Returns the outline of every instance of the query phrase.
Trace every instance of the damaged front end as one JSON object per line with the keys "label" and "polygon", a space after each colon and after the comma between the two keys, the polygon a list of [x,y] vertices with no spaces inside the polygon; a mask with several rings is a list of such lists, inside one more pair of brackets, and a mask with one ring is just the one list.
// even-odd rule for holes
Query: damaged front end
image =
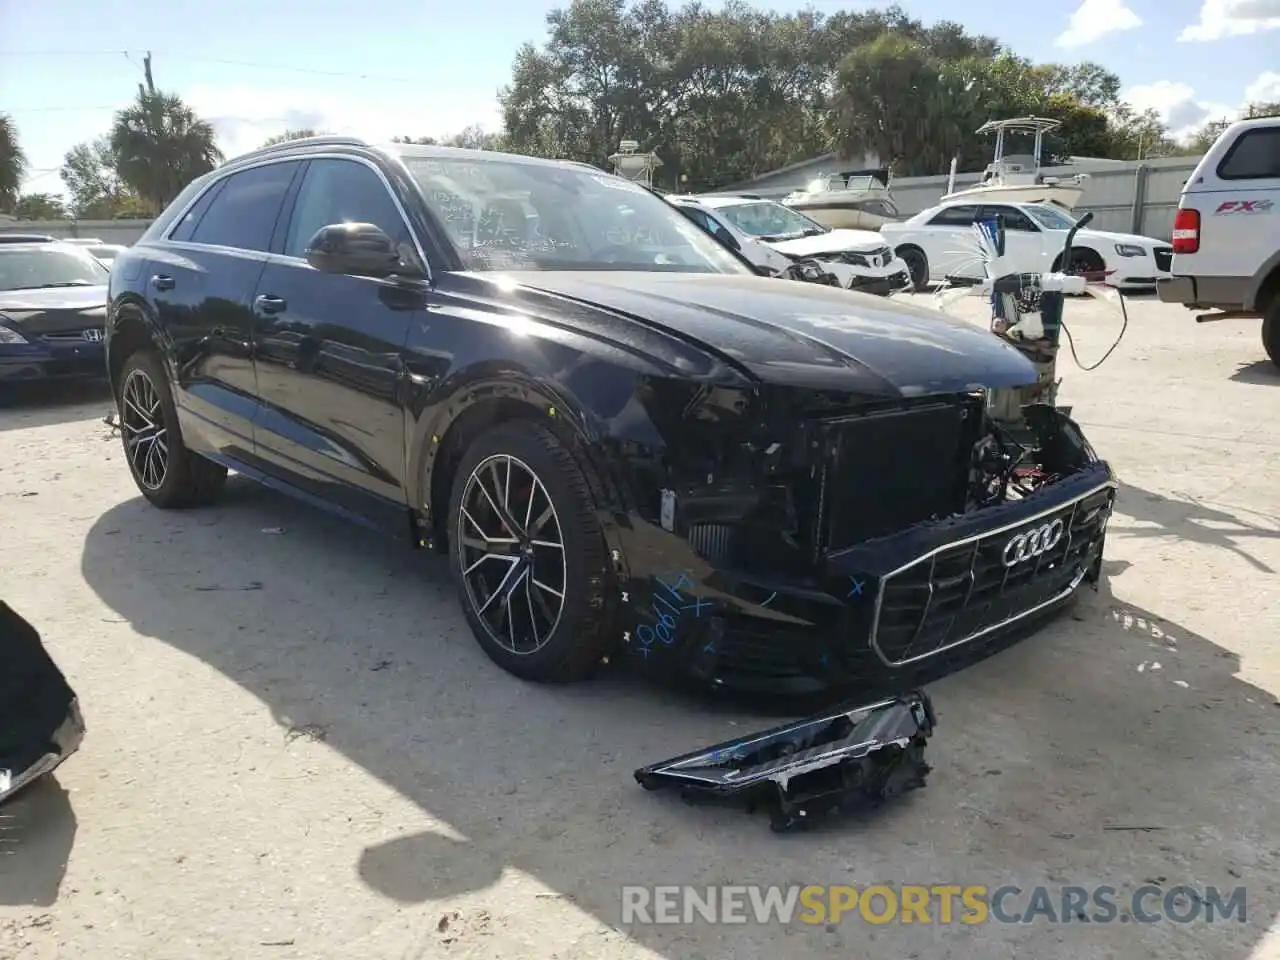
{"label": "damaged front end", "polygon": [[0,600],[0,804],[55,768],[79,749],[85,730],[77,698],[65,677],[46,651],[35,628],[5,603]]}
{"label": "damaged front end", "polygon": [[930,700],[923,690],[870,704],[841,709],[653,764],[635,771],[636,782],[650,790],[676,786],[689,801],[704,799],[740,801],[751,811],[762,808],[769,812],[773,831],[784,832],[816,823],[821,817],[879,803],[908,790],[924,786],[929,767],[922,754],[937,722]]}
{"label": "damaged front end", "polygon": [[650,420],[667,442],[661,453],[646,457],[634,447],[622,456],[639,500],[628,520],[615,528],[625,621],[624,650],[650,670],[669,670],[716,685],[776,693],[807,693],[869,683],[900,689],[915,682],[908,668],[955,654],[1070,600],[1082,583],[1097,580],[1116,487],[1115,477],[1064,411],[1037,404],[1023,408],[1017,434],[994,415],[985,390],[892,400],[807,389],[764,386],[752,391],[654,380],[643,393]]}

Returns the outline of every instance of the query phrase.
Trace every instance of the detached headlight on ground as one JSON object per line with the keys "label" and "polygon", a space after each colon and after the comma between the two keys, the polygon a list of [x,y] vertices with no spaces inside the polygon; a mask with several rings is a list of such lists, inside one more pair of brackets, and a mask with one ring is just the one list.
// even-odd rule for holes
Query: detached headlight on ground
{"label": "detached headlight on ground", "polygon": [[1148,255],[1146,249],[1138,245],[1126,244],[1115,244],[1115,252],[1122,257],[1140,257]]}

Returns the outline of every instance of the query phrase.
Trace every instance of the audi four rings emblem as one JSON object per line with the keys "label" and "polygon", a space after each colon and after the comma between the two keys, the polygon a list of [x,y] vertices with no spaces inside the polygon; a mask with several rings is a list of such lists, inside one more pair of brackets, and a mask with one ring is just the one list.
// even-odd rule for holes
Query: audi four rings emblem
{"label": "audi four rings emblem", "polygon": [[1028,560],[1038,557],[1054,548],[1061,540],[1065,532],[1065,523],[1060,517],[1038,527],[1019,533],[1009,540],[1005,546],[1002,555],[1003,564],[1008,568]]}

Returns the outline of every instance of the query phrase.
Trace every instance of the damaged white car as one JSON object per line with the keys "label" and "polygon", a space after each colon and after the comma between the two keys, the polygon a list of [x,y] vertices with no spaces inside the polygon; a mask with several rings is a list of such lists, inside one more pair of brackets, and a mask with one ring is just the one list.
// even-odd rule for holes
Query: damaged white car
{"label": "damaged white car", "polygon": [[910,288],[910,274],[906,263],[895,255],[881,235],[873,231],[829,228],[790,208],[772,201],[746,196],[698,195],[672,195],[665,198],[702,228],[739,252],[755,266],[781,274],[798,261],[818,261],[845,288],[882,295]]}

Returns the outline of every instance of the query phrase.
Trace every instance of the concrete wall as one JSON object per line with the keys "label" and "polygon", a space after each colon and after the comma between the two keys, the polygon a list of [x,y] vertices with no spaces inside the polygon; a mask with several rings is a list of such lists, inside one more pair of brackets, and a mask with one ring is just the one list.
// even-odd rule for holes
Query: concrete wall
{"label": "concrete wall", "polygon": [[[1094,211],[1091,228],[1138,234],[1169,241],[1181,189],[1201,157],[1153,158],[1139,162],[1083,161],[1074,166],[1044,168],[1044,174],[1061,176],[1084,172],[1090,175],[1083,198],[1077,208],[1079,212]],[[831,173],[859,165],[834,160],[834,155],[808,161],[729,188],[778,199],[822,173]],[[942,176],[895,179],[890,186],[902,216],[911,216],[937,203],[946,190],[947,178]],[[957,175],[956,190],[980,182],[981,172]]]}
{"label": "concrete wall", "polygon": [[41,221],[19,221],[0,218],[0,233],[30,233],[43,234],[59,237],[90,237],[100,239],[106,243],[131,245],[139,239],[150,224],[150,220],[77,221],[71,220]]}

